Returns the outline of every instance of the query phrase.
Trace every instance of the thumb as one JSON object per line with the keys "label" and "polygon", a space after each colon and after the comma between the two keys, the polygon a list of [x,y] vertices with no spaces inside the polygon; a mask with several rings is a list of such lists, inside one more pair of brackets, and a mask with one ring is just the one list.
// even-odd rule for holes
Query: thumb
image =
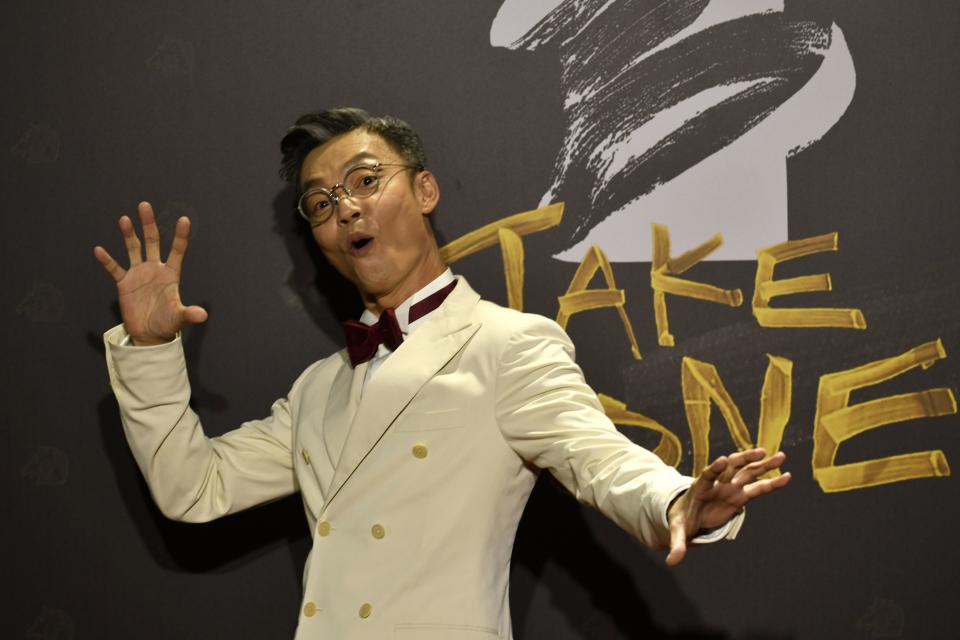
{"label": "thumb", "polygon": [[195,305],[184,308],[182,316],[185,323],[198,324],[205,322],[208,318],[208,314],[205,308]]}
{"label": "thumb", "polygon": [[671,522],[670,529],[670,550],[666,559],[666,564],[670,566],[677,566],[684,558],[687,550],[686,543],[686,529],[682,519],[678,518]]}

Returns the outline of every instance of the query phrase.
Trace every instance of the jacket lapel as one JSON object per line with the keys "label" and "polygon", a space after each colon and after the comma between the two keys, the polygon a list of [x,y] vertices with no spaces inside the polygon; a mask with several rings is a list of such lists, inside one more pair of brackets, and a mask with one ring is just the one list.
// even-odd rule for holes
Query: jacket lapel
{"label": "jacket lapel", "polygon": [[349,363],[349,359],[345,357],[345,364],[338,372],[331,387],[323,418],[323,440],[331,469],[336,467],[340,458],[345,441],[360,402],[362,387],[368,364],[364,362],[354,369]]}
{"label": "jacket lapel", "polygon": [[[344,443],[325,504],[326,508],[400,414],[428,381],[453,358],[480,326],[480,322],[471,322],[472,311],[480,299],[463,278],[459,278],[459,282],[447,299],[379,368],[364,390]],[[359,366],[354,375],[361,374]]]}

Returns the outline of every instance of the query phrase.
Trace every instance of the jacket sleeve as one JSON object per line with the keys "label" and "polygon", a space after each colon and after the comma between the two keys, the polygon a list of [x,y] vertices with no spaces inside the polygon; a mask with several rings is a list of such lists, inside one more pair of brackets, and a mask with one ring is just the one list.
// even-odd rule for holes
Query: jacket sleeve
{"label": "jacket sleeve", "polygon": [[126,334],[121,324],[104,335],[110,382],[119,406],[126,439],[158,507],[168,518],[188,522],[203,522],[292,494],[298,489],[293,468],[289,401],[283,398],[274,402],[269,418],[247,422],[220,437],[205,437],[199,418],[189,406],[190,388],[180,337],[164,345],[141,347],[125,345]]}
{"label": "jacket sleeve", "polygon": [[[542,317],[525,314],[521,329],[511,335],[502,351],[497,370],[496,416],[507,443],[527,462],[548,470],[580,501],[594,506],[624,529],[651,547],[663,547],[669,545],[669,532],[666,515],[670,502],[692,484],[692,478],[681,475],[651,452],[637,445],[620,433],[605,414],[593,390],[586,384],[581,370],[574,361],[574,347],[566,333],[555,323]],[[733,537],[740,525],[741,515],[728,526],[693,542],[711,542],[722,537]]]}

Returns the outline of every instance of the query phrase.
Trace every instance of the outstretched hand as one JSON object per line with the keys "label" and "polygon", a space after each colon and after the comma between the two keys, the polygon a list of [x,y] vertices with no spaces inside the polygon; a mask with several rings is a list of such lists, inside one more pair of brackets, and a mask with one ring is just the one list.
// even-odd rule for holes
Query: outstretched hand
{"label": "outstretched hand", "polygon": [[177,221],[172,245],[166,262],[161,262],[159,232],[151,205],[142,201],[138,206],[144,241],[145,259],[141,251],[141,243],[128,216],[121,216],[119,226],[129,257],[129,268],[124,270],[102,246],[94,247],[94,255],[117,285],[121,317],[127,332],[138,346],[161,344],[172,340],[184,324],[204,322],[208,316],[206,310],[198,306],[184,306],[180,301],[179,284],[183,260],[188,244],[190,222],[187,217],[180,217]]}
{"label": "outstretched hand", "polygon": [[688,541],[701,530],[714,528],[724,525],[742,509],[746,503],[757,496],[769,493],[787,485],[791,478],[789,471],[772,479],[759,479],[762,475],[781,466],[785,459],[785,453],[779,452],[767,458],[764,450],[758,448],[720,457],[707,467],[683,495],[675,500],[668,512],[668,521],[670,529],[670,550],[666,560],[668,565],[678,565],[685,556]]}

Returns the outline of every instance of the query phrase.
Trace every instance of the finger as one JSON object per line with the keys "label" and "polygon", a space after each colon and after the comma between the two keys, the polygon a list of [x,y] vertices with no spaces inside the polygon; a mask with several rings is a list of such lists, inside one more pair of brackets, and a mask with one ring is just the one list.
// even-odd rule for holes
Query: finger
{"label": "finger", "polygon": [[666,559],[667,566],[677,566],[684,558],[687,550],[686,543],[686,532],[684,523],[681,518],[676,521],[671,523],[670,534],[671,538],[670,549]]}
{"label": "finger", "polygon": [[728,466],[728,460],[726,456],[721,456],[708,466],[701,473],[695,480],[688,490],[688,501],[696,503],[701,503],[710,500],[716,493],[719,480],[725,472]]}
{"label": "finger", "polygon": [[702,481],[709,483],[710,487],[714,483],[727,468],[729,464],[729,459],[725,456],[720,456],[702,471],[697,481],[698,483]]}
{"label": "finger", "polygon": [[136,234],[132,221],[128,216],[122,216],[118,222],[128,255],[131,267],[141,263],[142,261],[141,244],[139,239]]}
{"label": "finger", "polygon": [[777,469],[782,465],[786,457],[785,453],[778,452],[773,455],[763,460],[751,463],[740,470],[734,482],[742,486],[752,482],[772,470]]}
{"label": "finger", "polygon": [[94,256],[111,276],[115,282],[119,282],[124,276],[126,272],[101,245],[94,248]]}
{"label": "finger", "polygon": [[743,492],[749,500],[758,496],[770,493],[788,485],[792,477],[791,472],[786,472],[775,478],[764,480],[759,480],[745,486]]}
{"label": "finger", "polygon": [[208,312],[202,307],[194,305],[193,306],[185,307],[182,314],[183,319],[186,323],[197,324],[205,322],[208,318]]}
{"label": "finger", "polygon": [[774,454],[760,461],[748,465],[748,469],[757,476],[779,467],[785,462],[786,454],[782,451]]}
{"label": "finger", "polygon": [[731,460],[717,479],[717,483],[728,483],[732,481],[738,472],[742,469],[742,465],[735,465]]}
{"label": "finger", "polygon": [[138,211],[140,218],[144,240],[145,251],[147,261],[160,262],[160,245],[159,230],[156,224],[152,207],[148,202],[141,202],[138,206]]}
{"label": "finger", "polygon": [[729,456],[729,464],[719,479],[719,482],[730,482],[741,473],[742,470],[757,462],[761,461],[766,455],[764,450],[759,448],[754,448],[734,453]]}
{"label": "finger", "polygon": [[190,226],[190,222],[187,217],[183,216],[177,220],[174,237],[168,257],[166,262],[167,266],[171,268],[178,273],[181,271],[183,259],[185,255],[188,244]]}
{"label": "finger", "polygon": [[729,456],[731,466],[735,467],[738,469],[762,460],[766,457],[766,453],[764,449],[760,448],[752,448],[746,450],[737,452]]}

